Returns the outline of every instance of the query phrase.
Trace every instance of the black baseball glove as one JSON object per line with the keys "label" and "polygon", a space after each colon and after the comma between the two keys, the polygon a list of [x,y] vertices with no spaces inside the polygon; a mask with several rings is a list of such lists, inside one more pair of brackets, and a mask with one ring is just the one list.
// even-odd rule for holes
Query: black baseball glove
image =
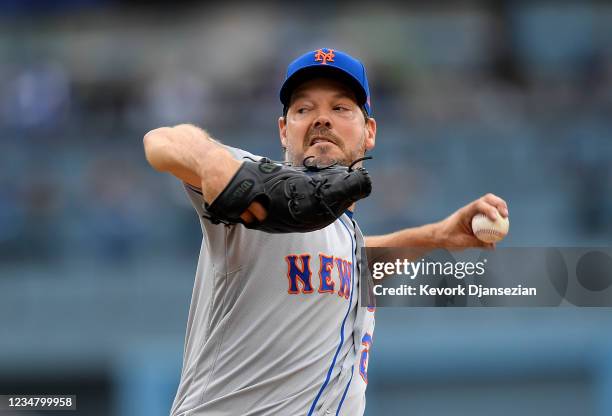
{"label": "black baseball glove", "polygon": [[[278,164],[264,158],[258,161],[245,161],[226,187],[211,204],[205,204],[210,220],[216,223],[234,224],[241,223],[246,227],[272,233],[309,232],[324,228],[335,221],[355,202],[368,196],[371,191],[371,181],[366,170],[362,167],[352,168],[356,163],[366,158],[358,159],[348,167],[334,165],[321,168],[307,164],[308,157],[304,162],[304,166],[297,167]],[[258,202],[267,210],[267,217],[262,221],[244,222],[240,216],[254,200]]]}

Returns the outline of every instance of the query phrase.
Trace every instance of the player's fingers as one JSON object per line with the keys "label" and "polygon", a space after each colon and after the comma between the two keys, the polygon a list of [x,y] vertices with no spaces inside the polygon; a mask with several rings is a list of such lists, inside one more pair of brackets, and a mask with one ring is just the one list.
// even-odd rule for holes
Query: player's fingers
{"label": "player's fingers", "polygon": [[466,247],[470,247],[481,248],[487,250],[494,250],[495,248],[495,243],[488,243],[480,240],[474,236],[471,236],[470,240],[470,244],[467,244]]}
{"label": "player's fingers", "polygon": [[242,220],[246,223],[250,223],[254,221],[255,219],[255,218],[252,213],[248,210],[245,210],[240,216]]}
{"label": "player's fingers", "polygon": [[506,202],[501,198],[491,193],[488,193],[483,197],[487,202],[496,207],[500,214],[504,217],[508,217],[509,213],[508,212],[508,207]]}
{"label": "player's fingers", "polygon": [[254,215],[258,221],[262,221],[266,218],[267,214],[266,210],[259,202],[255,201],[249,205],[248,211]]}
{"label": "player's fingers", "polygon": [[498,211],[497,207],[488,202],[483,198],[479,198],[473,205],[473,211],[470,218],[479,213],[485,214],[489,218],[494,221],[498,218]]}
{"label": "player's fingers", "polygon": [[482,241],[477,238],[472,234],[468,235],[464,235],[458,242],[457,246],[463,248],[480,248],[490,250],[495,248],[495,243],[489,243]]}

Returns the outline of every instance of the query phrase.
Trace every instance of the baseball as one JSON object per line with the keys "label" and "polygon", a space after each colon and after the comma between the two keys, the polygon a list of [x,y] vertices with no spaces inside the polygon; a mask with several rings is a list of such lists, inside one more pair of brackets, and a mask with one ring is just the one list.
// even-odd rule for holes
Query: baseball
{"label": "baseball", "polygon": [[472,230],[475,236],[480,240],[487,243],[494,243],[500,241],[507,235],[509,228],[509,219],[503,217],[497,212],[497,219],[494,221],[484,214],[481,213],[474,216],[472,220]]}

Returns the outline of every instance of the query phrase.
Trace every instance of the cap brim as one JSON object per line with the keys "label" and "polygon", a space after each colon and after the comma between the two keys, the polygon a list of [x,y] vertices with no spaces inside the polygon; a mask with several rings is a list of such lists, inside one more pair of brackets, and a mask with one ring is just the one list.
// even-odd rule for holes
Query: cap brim
{"label": "cap brim", "polygon": [[355,93],[358,105],[364,105],[367,99],[365,91],[358,81],[351,75],[343,70],[330,65],[325,65],[315,64],[315,65],[304,67],[292,74],[284,83],[280,91],[280,99],[282,104],[289,106],[293,91],[301,84],[312,79],[321,77],[335,79],[347,85],[351,91]]}

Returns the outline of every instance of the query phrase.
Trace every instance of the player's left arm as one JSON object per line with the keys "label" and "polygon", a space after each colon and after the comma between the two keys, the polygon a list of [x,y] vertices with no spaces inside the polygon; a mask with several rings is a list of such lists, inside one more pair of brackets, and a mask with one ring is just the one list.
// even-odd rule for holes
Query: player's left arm
{"label": "player's left arm", "polygon": [[504,217],[508,217],[508,206],[503,199],[493,194],[489,193],[459,209],[442,221],[413,228],[409,228],[383,235],[365,237],[365,247],[411,247],[425,250],[441,248],[458,250],[476,247],[485,248],[494,248],[494,243],[486,243],[481,241],[474,236],[471,225],[472,218],[477,214],[482,213],[494,221],[497,217],[497,212]]}

